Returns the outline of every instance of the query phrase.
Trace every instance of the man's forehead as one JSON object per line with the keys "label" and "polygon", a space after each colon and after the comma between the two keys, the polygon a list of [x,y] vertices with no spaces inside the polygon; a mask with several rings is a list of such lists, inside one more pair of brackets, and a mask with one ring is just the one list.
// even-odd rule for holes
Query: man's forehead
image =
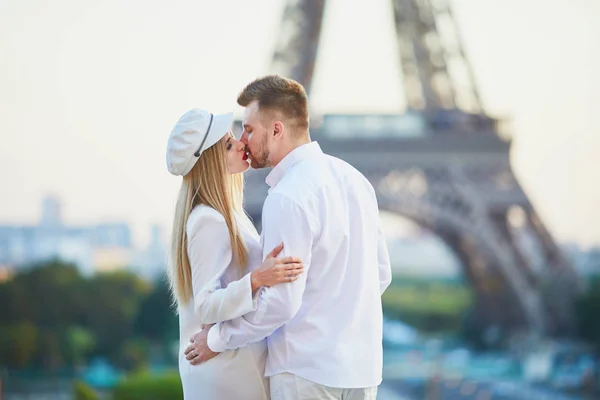
{"label": "man's forehead", "polygon": [[252,107],[251,103],[249,106],[244,109],[244,116],[243,121],[245,125],[248,124],[253,124],[256,119],[258,115],[258,110],[256,107]]}

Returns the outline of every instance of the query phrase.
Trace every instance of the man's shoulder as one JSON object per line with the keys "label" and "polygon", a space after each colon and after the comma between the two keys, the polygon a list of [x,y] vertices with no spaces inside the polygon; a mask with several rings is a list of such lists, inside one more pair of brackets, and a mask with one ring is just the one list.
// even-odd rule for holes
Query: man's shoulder
{"label": "man's shoulder", "polygon": [[306,194],[312,191],[318,191],[322,186],[326,186],[333,180],[343,179],[349,177],[353,179],[360,178],[366,180],[366,177],[356,168],[346,161],[337,157],[322,152],[321,155],[303,160],[297,164],[287,173],[276,187],[270,190],[273,193],[278,193],[282,194],[293,193],[295,198],[298,193]]}
{"label": "man's shoulder", "polygon": [[324,185],[328,179],[345,180],[349,178],[354,179],[361,178],[366,181],[366,177],[358,169],[348,162],[342,159],[332,155],[325,153],[314,162],[303,165],[306,170],[306,174],[311,176],[317,181],[324,181]]}
{"label": "man's shoulder", "polygon": [[314,183],[314,176],[312,170],[308,169],[304,170],[304,166],[296,165],[293,171],[289,171],[276,186],[270,189],[263,205],[263,214],[266,209],[274,210],[275,209],[287,209],[291,207],[296,207],[305,208],[308,199],[315,192]]}

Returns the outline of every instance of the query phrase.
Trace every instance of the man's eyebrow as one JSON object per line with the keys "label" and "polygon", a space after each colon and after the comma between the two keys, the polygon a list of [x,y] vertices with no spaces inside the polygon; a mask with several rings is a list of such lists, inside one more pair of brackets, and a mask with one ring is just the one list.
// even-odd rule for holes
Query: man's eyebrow
{"label": "man's eyebrow", "polygon": [[243,128],[246,129],[251,128],[251,125],[247,124],[246,122],[244,125],[243,123]]}

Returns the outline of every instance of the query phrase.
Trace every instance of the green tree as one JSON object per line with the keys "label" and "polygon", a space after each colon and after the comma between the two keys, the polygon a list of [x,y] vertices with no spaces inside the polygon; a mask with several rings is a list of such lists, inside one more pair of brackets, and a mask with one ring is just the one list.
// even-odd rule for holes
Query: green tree
{"label": "green tree", "polygon": [[98,400],[98,396],[92,388],[81,381],[76,381],[73,385],[73,394],[74,400]]}
{"label": "green tree", "polygon": [[136,333],[154,342],[163,342],[171,340],[175,340],[178,336],[178,320],[174,309],[171,304],[172,303],[170,290],[166,279],[160,279],[155,282],[152,292],[142,301],[135,325]]}
{"label": "green tree", "polygon": [[[16,299],[24,303],[15,305],[21,309],[22,315],[33,321],[40,327],[47,328],[58,326],[64,326],[74,322],[81,313],[82,304],[78,300],[76,287],[81,284],[82,279],[75,265],[58,261],[52,261],[46,264],[37,265],[25,272],[16,276],[14,280],[16,287],[21,288],[27,293],[27,297]],[[18,292],[20,296],[22,292]]]}
{"label": "green tree", "polygon": [[10,325],[18,322],[25,321],[35,329],[38,337],[35,356],[30,361],[34,360],[41,366],[45,368],[52,368],[64,366],[66,360],[65,347],[68,326],[78,322],[83,312],[83,304],[77,296],[77,288],[84,282],[75,265],[54,260],[46,263],[35,265],[20,273],[2,287],[0,296],[7,302],[8,306],[3,322]]}
{"label": "green tree", "polygon": [[0,327],[0,360],[9,367],[14,368],[21,368],[27,365],[33,359],[37,345],[38,330],[35,325],[30,322],[26,321]]}
{"label": "green tree", "polygon": [[147,340],[140,338],[132,338],[123,342],[119,350],[117,363],[127,370],[137,370],[141,369],[147,365],[150,351],[150,345]]}
{"label": "green tree", "polygon": [[113,390],[113,400],[162,400],[183,399],[183,392],[180,377],[177,371],[172,371],[159,375],[155,375],[147,373],[137,373],[130,376],[120,382]]}
{"label": "green tree", "polygon": [[137,366],[145,362],[152,342],[156,342],[155,346],[162,346],[161,342],[177,335],[177,321],[169,306],[168,289],[163,281],[154,286],[131,273],[121,272],[102,274],[87,278],[81,277],[75,265],[54,260],[49,262],[33,266],[16,274],[10,281],[0,283],[0,304],[4,305],[0,317],[0,363],[16,368],[34,365],[44,369],[82,365],[89,357],[98,356],[108,357],[122,366]]}
{"label": "green tree", "polygon": [[63,352],[71,365],[82,365],[86,359],[88,354],[94,349],[96,341],[94,334],[88,329],[78,326],[70,326],[63,332],[63,344],[64,342]]}
{"label": "green tree", "polygon": [[119,360],[119,353],[126,341],[134,335],[134,323],[139,311],[140,302],[151,291],[151,285],[131,273],[117,272],[118,273],[101,274],[86,283],[86,307],[85,326],[93,332],[96,338],[96,346],[95,353],[109,356],[114,361]]}

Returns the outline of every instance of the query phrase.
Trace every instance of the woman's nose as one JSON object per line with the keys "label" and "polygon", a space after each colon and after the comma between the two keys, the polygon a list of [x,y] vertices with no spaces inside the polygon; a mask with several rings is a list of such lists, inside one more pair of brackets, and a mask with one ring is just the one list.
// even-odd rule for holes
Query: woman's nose
{"label": "woman's nose", "polygon": [[237,151],[242,151],[245,147],[244,143],[240,142],[242,141],[236,140],[234,138],[234,147],[236,150]]}

